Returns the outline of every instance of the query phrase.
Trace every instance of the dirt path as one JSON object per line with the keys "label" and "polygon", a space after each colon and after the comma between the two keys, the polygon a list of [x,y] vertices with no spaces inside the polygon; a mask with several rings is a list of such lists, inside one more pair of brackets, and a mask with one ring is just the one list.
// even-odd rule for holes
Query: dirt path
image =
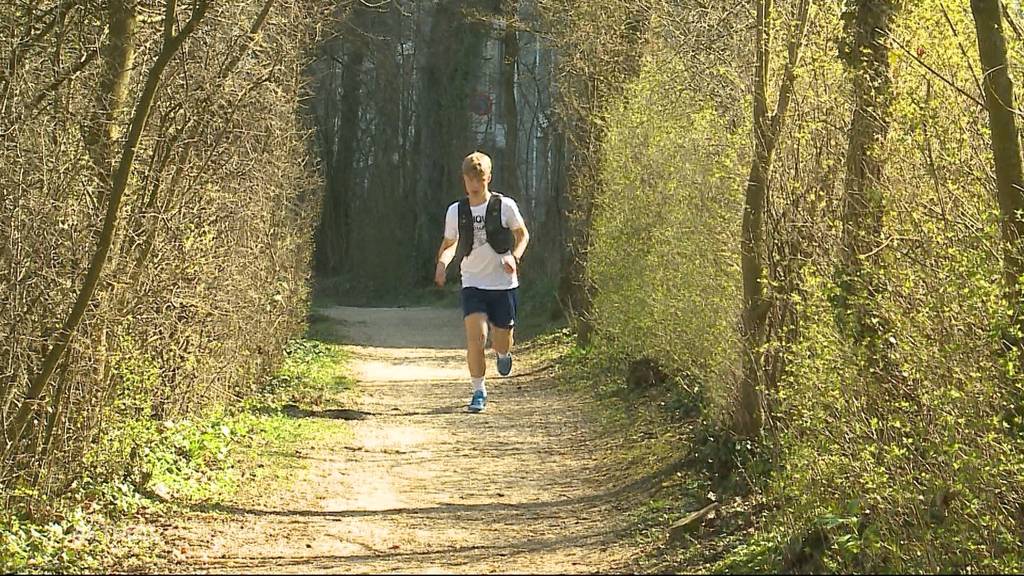
{"label": "dirt path", "polygon": [[477,416],[464,411],[469,398],[459,313],[455,310],[334,308],[322,311],[340,322],[349,342],[360,393],[355,408],[374,414],[368,419],[345,423],[355,434],[302,451],[310,464],[305,476],[295,480],[293,493],[268,495],[252,508],[225,508],[202,519],[203,527],[183,536],[190,548],[188,558],[175,570],[225,572],[586,573],[627,570],[631,554],[621,501],[614,496],[576,403],[561,398],[538,368],[517,357],[516,378],[496,379],[490,369],[488,412]]}

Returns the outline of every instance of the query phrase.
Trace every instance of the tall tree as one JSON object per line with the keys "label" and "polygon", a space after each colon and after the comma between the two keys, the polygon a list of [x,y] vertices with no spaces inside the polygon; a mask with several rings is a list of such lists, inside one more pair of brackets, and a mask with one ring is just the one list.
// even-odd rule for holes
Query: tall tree
{"label": "tall tree", "polygon": [[[100,51],[102,70],[100,76],[95,111],[83,131],[88,152],[101,178],[109,178],[118,140],[122,134],[123,127],[121,116],[128,100],[130,79],[135,50],[136,6],[132,0],[111,0],[107,3],[106,12],[108,33],[106,43]],[[100,194],[97,204],[102,205],[105,187],[100,185],[97,189]]]}
{"label": "tall tree", "polygon": [[1021,242],[1024,237],[1024,176],[1016,114],[1014,87],[1010,72],[1002,20],[1000,0],[972,0],[971,5],[976,27],[979,54],[984,73],[982,84],[988,113],[991,136],[990,142],[995,166],[997,198],[1001,215],[1001,226],[1004,245],[1004,278],[1007,301],[1012,314],[1012,322],[1018,333],[1005,338],[1008,346],[1019,346],[1024,327],[1024,317],[1021,313],[1021,277],[1024,273],[1024,253]]}
{"label": "tall tree", "polygon": [[[569,139],[567,150],[567,177],[569,222],[564,266],[558,292],[560,302],[581,343],[588,343],[594,327],[591,312],[594,294],[586,273],[591,228],[594,211],[594,197],[599,185],[600,153],[605,134],[604,123],[607,107],[620,94],[623,87],[641,72],[641,48],[649,27],[653,10],[651,3],[632,0],[606,10],[614,28],[614,35],[605,35],[602,28],[577,30],[577,45],[566,48],[575,55],[575,61],[569,66],[578,81],[577,88],[571,96],[574,120],[567,128]],[[571,21],[582,7],[566,6],[565,10]]]}
{"label": "tall tree", "polygon": [[477,0],[463,3],[438,2],[425,24],[418,54],[422,59],[417,71],[415,126],[410,153],[416,164],[414,190],[418,206],[425,207],[414,212],[416,234],[415,243],[417,251],[415,277],[425,279],[434,267],[431,257],[444,222],[444,207],[464,194],[461,173],[461,162],[478,144],[473,129],[473,119],[468,106],[478,87],[479,81],[485,69],[484,51],[491,32],[490,22],[481,21],[478,15],[489,9],[493,15],[494,4]]}
{"label": "tall tree", "polygon": [[767,92],[770,51],[772,0],[755,0],[755,51],[753,117],[753,137],[754,154],[746,187],[741,246],[741,265],[743,282],[744,304],[742,323],[745,346],[744,357],[744,372],[740,382],[735,418],[735,432],[742,437],[752,437],[759,432],[762,424],[761,391],[764,384],[762,350],[765,340],[769,303],[765,298],[763,280],[765,246],[764,221],[772,160],[782,126],[792,98],[801,48],[804,42],[810,10],[810,0],[802,0],[798,6],[794,30],[789,38],[787,59],[773,114],[769,115]]}
{"label": "tall tree", "polygon": [[505,25],[502,41],[503,52],[502,73],[502,95],[505,132],[504,169],[502,177],[506,194],[516,198],[519,194],[519,155],[518,151],[519,135],[519,116],[516,92],[520,48],[517,28],[518,22],[519,0],[501,0],[501,10]]}
{"label": "tall tree", "polygon": [[839,309],[841,324],[857,344],[865,346],[873,366],[893,377],[898,372],[891,358],[884,319],[878,314],[874,303],[881,293],[874,274],[880,252],[884,206],[882,182],[884,164],[883,145],[890,129],[891,79],[888,39],[892,20],[899,6],[899,0],[848,0],[843,17],[846,34],[841,54],[852,78],[854,105],[850,127],[846,169],[842,231]]}
{"label": "tall tree", "polygon": [[328,49],[332,67],[327,80],[328,88],[326,95],[319,95],[321,114],[317,122],[326,180],[326,190],[323,202],[320,221],[316,233],[316,267],[318,272],[330,275],[340,273],[346,264],[351,230],[351,197],[354,184],[353,172],[359,139],[359,116],[362,105],[360,88],[365,51],[362,43],[351,43],[343,60],[334,53],[340,43],[335,42]]}

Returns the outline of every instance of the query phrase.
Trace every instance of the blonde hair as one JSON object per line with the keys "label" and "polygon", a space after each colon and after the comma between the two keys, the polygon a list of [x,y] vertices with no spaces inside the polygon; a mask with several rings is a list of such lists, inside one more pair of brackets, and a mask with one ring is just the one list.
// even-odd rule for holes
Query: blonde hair
{"label": "blonde hair", "polygon": [[462,171],[464,175],[486,181],[486,177],[491,175],[492,167],[492,162],[489,156],[481,152],[474,152],[465,158],[462,165]]}

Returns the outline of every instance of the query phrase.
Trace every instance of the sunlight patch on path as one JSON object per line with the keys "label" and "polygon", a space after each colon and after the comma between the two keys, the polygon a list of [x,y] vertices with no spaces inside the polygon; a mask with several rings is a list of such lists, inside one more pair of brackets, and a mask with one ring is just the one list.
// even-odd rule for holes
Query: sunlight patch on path
{"label": "sunlight patch on path", "polygon": [[[361,382],[375,382],[379,383],[392,382],[416,384],[437,381],[467,380],[467,371],[465,367],[441,366],[420,363],[412,364],[397,364],[385,361],[363,360],[358,365],[354,372],[356,379]],[[355,348],[354,356],[360,356],[361,348]]]}
{"label": "sunlight patch on path", "polygon": [[[582,573],[620,571],[634,552],[622,531],[629,507],[617,500],[607,483],[607,469],[589,446],[588,434],[576,404],[550,409],[560,399],[551,383],[537,376],[488,380],[492,402],[484,415],[468,414],[464,408],[469,396],[460,311],[448,309],[362,309],[338,307],[320,311],[339,322],[358,383],[357,405],[343,407],[371,413],[368,419],[336,424],[350,428],[353,437],[326,438],[318,445],[302,449],[300,457],[309,464],[292,483],[294,492],[270,495],[248,508],[235,508],[195,529],[198,551],[191,561],[175,570],[217,572],[410,573]],[[528,356],[516,363],[521,374],[531,370]]]}

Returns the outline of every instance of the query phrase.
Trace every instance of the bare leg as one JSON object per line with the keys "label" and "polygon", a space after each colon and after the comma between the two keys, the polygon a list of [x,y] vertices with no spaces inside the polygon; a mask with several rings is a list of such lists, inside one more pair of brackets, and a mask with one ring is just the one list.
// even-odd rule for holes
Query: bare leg
{"label": "bare leg", "polygon": [[488,324],[486,315],[481,313],[476,313],[465,317],[465,324],[467,339],[467,361],[471,378],[484,378],[486,371],[486,367],[484,351],[484,346],[487,334],[487,328]]}
{"label": "bare leg", "polygon": [[503,355],[509,353],[512,349],[514,338],[513,333],[515,328],[505,329],[492,326],[492,339],[493,349],[498,353]]}

